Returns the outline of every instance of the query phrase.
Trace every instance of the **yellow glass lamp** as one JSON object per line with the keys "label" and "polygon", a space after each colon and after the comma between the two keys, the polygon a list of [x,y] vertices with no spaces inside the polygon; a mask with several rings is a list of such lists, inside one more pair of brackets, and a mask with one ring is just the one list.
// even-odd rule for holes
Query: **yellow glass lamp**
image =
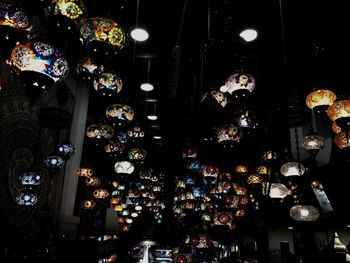
{"label": "yellow glass lamp", "polygon": [[307,107],[315,111],[315,112],[321,114],[319,113],[325,112],[328,107],[333,104],[336,99],[336,95],[332,91],[325,89],[319,89],[311,92],[307,95],[305,103],[306,103]]}
{"label": "yellow glass lamp", "polygon": [[350,127],[350,100],[341,100],[334,102],[327,110],[327,114],[329,118],[333,121],[335,121],[338,126],[344,131],[348,131]]}

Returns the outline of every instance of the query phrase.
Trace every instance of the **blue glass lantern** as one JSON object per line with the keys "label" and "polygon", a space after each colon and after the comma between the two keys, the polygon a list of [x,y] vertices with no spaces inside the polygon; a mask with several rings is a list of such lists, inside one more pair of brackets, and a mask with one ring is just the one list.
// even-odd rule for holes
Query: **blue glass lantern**
{"label": "blue glass lantern", "polygon": [[42,184],[41,183],[41,176],[39,173],[31,171],[28,171],[21,174],[20,173],[19,180],[22,185],[30,186],[34,186]]}
{"label": "blue glass lantern", "polygon": [[67,160],[75,153],[75,147],[69,142],[65,142],[67,143],[63,143],[58,146],[57,149],[58,154]]}
{"label": "blue glass lantern", "polygon": [[65,163],[65,160],[60,156],[54,155],[50,155],[52,156],[48,156],[44,161],[44,166],[49,169],[56,170],[58,170],[62,168]]}
{"label": "blue glass lantern", "polygon": [[16,203],[23,206],[32,206],[36,204],[38,200],[36,193],[30,189],[24,189],[17,195],[15,199],[16,199]]}

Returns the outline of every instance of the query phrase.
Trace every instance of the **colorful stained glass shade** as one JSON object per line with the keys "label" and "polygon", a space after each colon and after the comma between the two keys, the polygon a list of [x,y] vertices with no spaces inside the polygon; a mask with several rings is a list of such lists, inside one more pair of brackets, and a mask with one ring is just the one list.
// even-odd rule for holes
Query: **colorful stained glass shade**
{"label": "colorful stained glass shade", "polygon": [[120,51],[125,45],[125,34],[123,28],[117,24],[114,20],[108,18],[98,17],[93,17],[86,20],[80,29],[80,38],[83,44],[87,46],[96,41],[104,43],[109,45],[114,48],[116,52]]}
{"label": "colorful stained glass shade", "polygon": [[331,106],[336,99],[336,95],[331,91],[326,89],[318,89],[320,90],[316,90],[309,93],[306,98],[306,104],[308,108],[313,109],[314,107],[323,106]]}
{"label": "colorful stained glass shade", "polygon": [[24,189],[17,195],[15,199],[16,199],[16,203],[20,205],[27,206],[32,206],[36,204],[38,200],[37,194],[33,191],[29,189]]}
{"label": "colorful stained glass shade", "polygon": [[61,168],[62,168],[65,163],[65,161],[61,156],[53,155],[52,156],[48,156],[44,161],[44,166],[47,168],[57,170]]}
{"label": "colorful stained glass shade", "polygon": [[87,177],[85,180],[85,184],[88,186],[99,186],[101,182],[101,179],[97,177],[95,177],[89,176],[91,177]]}
{"label": "colorful stained glass shade", "polygon": [[350,131],[349,131],[347,136],[346,137],[346,132],[340,132],[336,134],[334,138],[334,143],[340,148],[338,149],[342,149],[350,147]]}
{"label": "colorful stained glass shade", "polygon": [[68,143],[63,143],[58,146],[57,151],[59,155],[65,158],[68,158],[72,156],[75,152],[75,148],[71,143],[67,142]]}
{"label": "colorful stained glass shade", "polygon": [[346,117],[350,117],[350,100],[341,100],[333,103],[327,110],[327,114],[329,118],[333,121],[335,121],[338,119]]}
{"label": "colorful stained glass shade", "polygon": [[133,120],[134,116],[134,112],[132,108],[131,107],[127,105],[117,104],[111,104],[106,110],[106,117],[110,120],[114,122],[121,123],[129,122]]}
{"label": "colorful stained glass shade", "polygon": [[296,221],[315,221],[319,218],[320,214],[318,209],[315,207],[311,205],[296,205],[291,208],[289,213],[292,219],[293,219]]}
{"label": "colorful stained glass shade", "polygon": [[261,176],[262,175],[257,174],[253,174],[248,176],[246,182],[247,180],[247,184],[251,185],[262,184],[263,180]]}
{"label": "colorful stained glass shade", "polygon": [[21,174],[20,173],[19,180],[22,185],[32,186],[39,185],[41,184],[41,180],[42,178],[40,174],[36,172],[30,171],[26,172],[25,172]]}
{"label": "colorful stained glass shade", "polygon": [[47,15],[52,17],[55,16],[61,16],[65,17],[70,20],[76,24],[80,23],[83,18],[87,15],[87,10],[85,5],[83,1],[81,0],[53,0],[51,4],[47,9]]}
{"label": "colorful stained glass shade", "polygon": [[97,203],[93,200],[85,200],[81,203],[81,207],[84,209],[90,210],[91,209],[95,208],[96,204]]}
{"label": "colorful stained glass shade", "polygon": [[9,63],[17,73],[28,72],[35,72],[49,77],[55,82],[62,81],[67,75],[69,70],[68,63],[61,52],[55,48],[50,45],[43,42],[29,42],[25,44],[20,44],[15,47],[12,52],[9,61]]}
{"label": "colorful stained glass shade", "polygon": [[128,159],[132,161],[138,162],[139,163],[143,163],[145,161],[147,153],[145,150],[137,147],[134,147],[128,151]]}
{"label": "colorful stained glass shade", "polygon": [[99,199],[104,199],[108,197],[109,195],[109,193],[107,189],[101,189],[103,188],[94,190],[92,194],[94,198]]}
{"label": "colorful stained glass shade", "polygon": [[201,103],[204,104],[213,103],[219,105],[224,108],[227,104],[228,102],[227,97],[225,93],[220,91],[211,91],[206,93],[205,93],[201,99]]}
{"label": "colorful stained glass shade", "polygon": [[114,129],[110,126],[106,124],[93,124],[87,127],[86,133],[87,137],[94,139],[110,139],[113,137],[114,133]]}
{"label": "colorful stained glass shade", "polygon": [[246,90],[250,92],[250,93],[254,90],[255,86],[255,80],[253,76],[249,74],[243,73],[236,73],[227,78],[227,79],[224,86],[222,88],[221,86],[221,91],[230,93],[231,94],[236,91],[239,90]]}
{"label": "colorful stained glass shade", "polygon": [[94,89],[103,95],[110,95],[108,96],[114,95],[118,93],[122,90],[123,86],[122,80],[114,73],[112,72],[102,72],[102,73],[95,75],[93,81],[93,85]]}
{"label": "colorful stained glass shade", "polygon": [[77,172],[77,176],[82,177],[89,177],[93,175],[93,170],[89,168],[84,167],[80,167],[82,168],[79,168]]}
{"label": "colorful stained glass shade", "polygon": [[124,144],[123,144],[120,142],[112,139],[107,142],[107,143],[104,147],[104,149],[105,153],[113,155],[122,154],[125,148]]}
{"label": "colorful stained glass shade", "polygon": [[76,65],[76,68],[75,68],[78,75],[83,79],[91,79],[96,75],[100,74],[103,70],[103,66],[98,65],[91,57],[84,57],[79,60]]}
{"label": "colorful stained glass shade", "polygon": [[241,140],[242,136],[242,132],[240,128],[237,125],[233,124],[226,124],[216,128],[216,138],[217,142],[222,143],[226,143],[235,142],[239,143]]}
{"label": "colorful stained glass shade", "polygon": [[235,116],[234,118],[237,123],[239,127],[243,128],[256,129],[258,126],[258,120],[254,112],[250,111],[239,111]]}
{"label": "colorful stained glass shade", "polygon": [[144,128],[143,128],[140,126],[136,125],[128,129],[127,133],[129,138],[135,140],[139,139],[143,139],[145,136],[145,132]]}

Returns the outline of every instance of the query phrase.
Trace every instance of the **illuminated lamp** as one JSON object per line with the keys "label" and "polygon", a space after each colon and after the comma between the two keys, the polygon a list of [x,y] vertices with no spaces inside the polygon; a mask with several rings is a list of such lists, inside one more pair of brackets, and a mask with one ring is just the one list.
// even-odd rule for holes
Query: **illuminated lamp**
{"label": "illuminated lamp", "polygon": [[124,232],[129,232],[131,227],[131,225],[127,224],[126,224],[122,226],[121,230]]}
{"label": "illuminated lamp", "polygon": [[135,147],[129,150],[127,155],[129,160],[135,162],[133,163],[141,164],[145,161],[147,154],[147,152],[145,150],[138,147]]}
{"label": "illuminated lamp", "polygon": [[108,106],[106,110],[106,116],[108,120],[112,121],[114,125],[122,126],[123,125],[127,124],[133,120],[134,118],[134,113],[133,109],[129,106],[127,105],[117,104],[113,104],[109,106]]}
{"label": "illuminated lamp", "polygon": [[235,167],[235,172],[238,174],[244,174],[248,173],[249,169],[248,165],[244,164],[240,164]]}
{"label": "illuminated lamp", "polygon": [[95,75],[93,79],[93,86],[96,91],[104,96],[110,96],[118,94],[122,90],[123,86],[122,80],[113,72],[102,72],[100,73]]}
{"label": "illuminated lamp", "polygon": [[235,224],[233,222],[233,217],[231,213],[227,212],[216,212],[214,215],[214,217],[213,222],[214,226],[226,226],[230,229],[234,229],[235,228]]}
{"label": "illuminated lamp", "polygon": [[278,157],[277,153],[275,151],[271,150],[266,150],[268,151],[263,151],[261,155],[262,159],[265,161],[269,161],[276,160]]}
{"label": "illuminated lamp", "polygon": [[121,212],[123,209],[122,205],[114,205],[114,211],[119,212]]}
{"label": "illuminated lamp", "polygon": [[145,129],[142,127],[138,125],[137,125],[130,127],[127,132],[128,138],[134,141],[142,140],[145,136]]}
{"label": "illuminated lamp", "polygon": [[262,177],[258,174],[251,174],[253,175],[249,175],[246,180],[248,185],[257,185],[257,184],[261,185],[263,181]]}
{"label": "illuminated lamp", "polygon": [[182,151],[182,158],[197,158],[197,153],[198,155],[197,149],[194,147],[185,147]]}
{"label": "illuminated lamp", "polygon": [[331,91],[326,89],[319,89],[313,91],[308,94],[305,101],[308,108],[312,109],[315,113],[319,114],[323,114],[327,109],[329,106],[333,104],[336,99],[336,95]]}
{"label": "illuminated lamp", "polygon": [[141,42],[145,41],[149,38],[149,34],[148,33],[145,29],[141,28],[137,28],[133,29],[130,33],[131,37],[136,41]]}
{"label": "illuminated lamp", "polygon": [[290,209],[289,213],[292,219],[293,219],[296,221],[311,222],[316,221],[319,217],[320,214],[318,209],[315,207],[311,205],[295,205]]}
{"label": "illuminated lamp", "polygon": [[267,183],[263,185],[262,193],[265,195],[269,195],[272,198],[280,199],[284,198],[291,193],[290,192],[290,191],[284,184],[280,183]]}
{"label": "illuminated lamp", "polygon": [[38,200],[37,194],[30,188],[27,188],[19,192],[15,199],[17,204],[21,205],[22,206],[32,206],[36,204]]}
{"label": "illuminated lamp", "polygon": [[266,175],[271,174],[271,168],[269,166],[265,165],[260,165],[256,168],[256,172],[261,175]]}
{"label": "illuminated lamp", "polygon": [[54,155],[52,155],[45,158],[43,162],[45,167],[52,170],[58,170],[63,167],[64,163],[65,165],[65,160],[60,156]]}
{"label": "illuminated lamp", "polygon": [[89,176],[91,177],[87,177],[85,180],[85,184],[88,186],[99,186],[101,182],[101,179],[97,177],[95,177]]}
{"label": "illuminated lamp", "polygon": [[294,176],[301,176],[305,173],[305,169],[304,165],[299,162],[289,162],[284,164],[280,167],[280,171],[282,174],[283,175],[287,177]]}
{"label": "illuminated lamp", "polygon": [[125,44],[125,34],[123,28],[117,24],[114,20],[108,18],[98,17],[93,17],[85,21],[80,28],[80,39],[83,44],[87,49],[90,54],[94,56],[94,58],[103,61],[110,59],[114,55],[121,51]]}
{"label": "illuminated lamp", "polygon": [[236,194],[239,195],[247,195],[247,189],[246,187],[242,185],[234,184],[234,187],[233,187]]}
{"label": "illuminated lamp", "polygon": [[216,128],[215,132],[215,136],[218,143],[222,144],[225,148],[228,145],[232,147],[234,143],[238,143],[241,141],[242,135],[243,135],[241,130],[240,127],[234,124],[226,124]]}
{"label": "illuminated lamp", "polygon": [[314,158],[318,153],[319,151],[325,147],[325,139],[321,136],[314,133],[310,133],[303,138],[303,142],[302,145],[305,150],[307,150]]}
{"label": "illuminated lamp", "polygon": [[200,171],[202,167],[201,163],[197,160],[194,160],[190,161],[188,164],[187,162],[186,169],[194,171]]}
{"label": "illuminated lamp", "polygon": [[87,8],[82,0],[53,0],[50,5],[46,9],[46,15],[49,19],[52,24],[57,30],[61,30],[64,32],[74,32],[85,17],[87,17]]}
{"label": "illuminated lamp", "polygon": [[86,132],[87,137],[93,139],[97,140],[106,139],[110,139],[113,137],[114,133],[114,129],[110,126],[109,125],[100,123],[101,124],[92,124],[87,127]]}
{"label": "illuminated lamp", "polygon": [[335,121],[333,123],[332,121],[332,126],[331,127],[333,132],[336,133],[336,134],[341,132],[342,131],[340,127],[337,125]]}
{"label": "illuminated lamp", "polygon": [[214,106],[216,105],[220,105],[222,108],[226,107],[226,106],[228,102],[226,94],[224,92],[213,90],[215,91],[211,91],[204,94],[201,99],[201,104],[206,105],[210,104]]}
{"label": "illuminated lamp", "polygon": [[123,144],[120,142],[113,139],[109,140],[108,140],[107,144],[104,147],[104,152],[110,156],[112,157],[116,157],[117,155],[121,155],[123,152],[125,148],[124,144]]}
{"label": "illuminated lamp", "polygon": [[27,41],[36,35],[38,31],[36,25],[31,22],[27,14],[21,6],[19,6],[17,1],[5,0],[0,2],[0,43],[2,51],[5,51],[5,57],[7,58],[9,54],[14,47],[16,45]]}
{"label": "illuminated lamp", "polygon": [[203,179],[205,184],[214,184],[218,181],[217,180],[219,173],[219,168],[216,166],[211,165],[207,165],[203,167],[202,170]]}
{"label": "illuminated lamp", "polygon": [[116,161],[114,168],[116,173],[119,174],[130,174],[134,171],[135,167],[134,166],[131,162],[127,161],[118,161],[117,163]]}
{"label": "illuminated lamp", "polygon": [[347,135],[346,137],[346,132],[342,131],[344,132],[337,133],[334,137],[334,142],[338,147],[338,148],[342,150],[343,149],[349,149],[350,145],[350,130]]}
{"label": "illuminated lamp", "polygon": [[97,203],[93,200],[84,200],[81,204],[81,206],[83,209],[90,210],[94,208],[95,208],[96,204]]}
{"label": "illuminated lamp", "polygon": [[256,29],[252,28],[247,28],[243,30],[239,33],[239,36],[246,42],[251,42],[255,40],[258,36],[258,33]]}
{"label": "illuminated lamp", "polygon": [[192,235],[190,238],[190,245],[194,248],[201,249],[205,249],[210,247],[212,243],[212,241],[211,237],[205,234],[200,234],[196,235]]}
{"label": "illuminated lamp", "polygon": [[246,214],[245,210],[243,209],[238,209],[235,214],[235,217],[244,217]]}
{"label": "illuminated lamp", "polygon": [[84,57],[79,60],[76,65],[76,68],[75,68],[78,75],[82,80],[90,80],[94,78],[94,77],[104,71],[104,67],[99,65],[90,57]]}
{"label": "illuminated lamp", "polygon": [[75,147],[71,144],[73,143],[67,142],[65,142],[59,145],[58,144],[57,151],[58,155],[62,156],[65,160],[68,160],[74,153],[75,155]]}
{"label": "illuminated lamp", "polygon": [[338,101],[335,101],[332,105],[328,107],[327,112],[328,117],[333,121],[335,121],[338,126],[344,131],[346,131],[346,132],[350,130],[350,100],[342,100]]}
{"label": "illuminated lamp", "polygon": [[89,168],[83,167],[82,167],[78,169],[77,172],[77,176],[82,177],[89,177],[93,175],[93,170]]}
{"label": "illuminated lamp", "polygon": [[41,183],[41,179],[42,179],[40,174],[36,172],[32,171],[28,171],[21,174],[20,173],[19,179],[20,183],[25,186],[33,186],[40,185]]}
{"label": "illuminated lamp", "polygon": [[107,189],[104,189],[100,188],[102,189],[97,189],[93,191],[92,196],[97,199],[104,199],[109,196],[109,193]]}
{"label": "illuminated lamp", "polygon": [[253,76],[249,74],[243,73],[235,73],[227,78],[225,84],[220,89],[220,91],[225,92],[226,92],[232,95],[237,99],[247,99],[251,92],[254,90],[256,82]]}
{"label": "illuminated lamp", "polygon": [[12,68],[20,77],[30,95],[37,95],[50,87],[55,83],[63,80],[67,76],[69,68],[68,63],[61,52],[48,44],[41,42],[27,42],[29,43],[17,45],[12,51],[11,56],[8,62]]}

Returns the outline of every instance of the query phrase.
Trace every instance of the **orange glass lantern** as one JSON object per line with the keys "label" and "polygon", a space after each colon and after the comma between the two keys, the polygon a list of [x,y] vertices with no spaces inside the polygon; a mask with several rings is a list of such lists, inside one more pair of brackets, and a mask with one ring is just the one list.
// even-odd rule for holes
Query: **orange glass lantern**
{"label": "orange glass lantern", "polygon": [[87,177],[85,181],[85,184],[88,186],[99,186],[101,182],[100,178],[96,177],[95,177],[89,176],[91,177]]}
{"label": "orange glass lantern", "polygon": [[93,175],[93,170],[89,168],[82,167],[78,169],[77,174],[80,177],[89,177]]}
{"label": "orange glass lantern", "polygon": [[241,165],[237,165],[235,168],[235,172],[238,174],[244,174],[248,173],[249,169],[249,167],[248,166],[244,164],[239,164]]}
{"label": "orange glass lantern", "polygon": [[343,132],[337,133],[334,138],[334,143],[341,149],[347,148],[350,147],[350,132],[349,130],[347,137],[346,134],[347,133]]}
{"label": "orange glass lantern", "polygon": [[326,110],[328,106],[332,105],[336,99],[336,95],[331,91],[326,89],[321,89],[310,92],[307,96],[306,101],[305,101],[308,108],[313,109],[314,109],[319,113],[322,111]]}
{"label": "orange glass lantern", "polygon": [[91,209],[92,209],[96,206],[96,202],[92,200],[84,200],[81,205],[81,207],[84,209],[88,209],[86,210]]}
{"label": "orange glass lantern", "polygon": [[349,130],[350,126],[350,100],[341,100],[333,103],[327,110],[327,114],[329,118],[333,121],[335,121],[338,126],[343,130]]}
{"label": "orange glass lantern", "polygon": [[109,192],[105,189],[97,189],[93,191],[93,197],[97,199],[104,199],[109,196]]}
{"label": "orange glass lantern", "polygon": [[333,122],[331,127],[333,132],[336,133],[336,134],[341,132],[341,128],[335,123],[337,122]]}
{"label": "orange glass lantern", "polygon": [[253,174],[248,176],[246,182],[247,180],[247,184],[251,185],[258,184],[262,184],[263,180],[261,176],[258,174]]}

